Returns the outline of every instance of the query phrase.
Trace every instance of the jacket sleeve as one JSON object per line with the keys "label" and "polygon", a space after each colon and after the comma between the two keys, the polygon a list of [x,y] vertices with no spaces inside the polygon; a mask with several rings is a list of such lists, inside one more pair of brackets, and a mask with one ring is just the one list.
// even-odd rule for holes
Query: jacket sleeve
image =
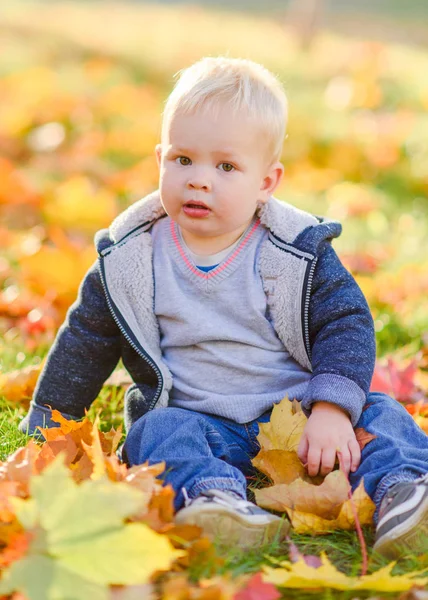
{"label": "jacket sleeve", "polygon": [[103,384],[115,367],[121,355],[120,332],[114,321],[107,304],[100,277],[98,261],[96,261],[89,270],[80,286],[77,299],[70,308],[50,350],[44,367],[38,381],[28,413],[19,426],[20,430],[31,435],[37,433],[36,426],[48,427],[57,425],[51,420],[51,408],[58,410],[67,418],[76,420],[83,417],[85,411],[96,398]]}
{"label": "jacket sleeve", "polygon": [[341,263],[329,241],[320,255],[315,269],[309,308],[309,326],[313,375],[302,403],[303,410],[309,415],[313,403],[317,401],[325,401],[337,404],[348,412],[354,427],[360,417],[370,386],[374,368],[376,350],[373,320],[366,300],[355,280]]}

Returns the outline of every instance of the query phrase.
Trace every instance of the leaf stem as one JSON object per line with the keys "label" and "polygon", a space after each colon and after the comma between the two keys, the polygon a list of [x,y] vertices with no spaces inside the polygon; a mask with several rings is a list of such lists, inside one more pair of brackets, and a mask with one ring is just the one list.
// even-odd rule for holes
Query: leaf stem
{"label": "leaf stem", "polygon": [[[360,521],[358,516],[358,512],[352,495],[351,487],[349,487],[348,494],[348,498],[349,498],[354,517],[356,529],[361,549],[362,559],[361,576],[365,576],[367,574],[368,562],[367,548],[366,544],[362,530]],[[337,448],[337,454],[339,461],[340,469],[345,475],[348,479],[348,477],[345,470],[343,466],[343,461],[342,452]]]}

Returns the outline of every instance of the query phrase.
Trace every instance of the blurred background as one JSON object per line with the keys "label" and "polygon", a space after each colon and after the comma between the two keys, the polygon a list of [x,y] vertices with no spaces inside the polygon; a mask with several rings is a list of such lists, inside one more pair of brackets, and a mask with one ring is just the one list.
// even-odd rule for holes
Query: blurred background
{"label": "blurred background", "polygon": [[157,170],[153,151],[159,137],[161,110],[177,71],[203,56],[221,54],[258,60],[278,75],[287,90],[290,106],[290,121],[282,158],[287,173],[276,196],[315,213],[340,220],[345,228],[335,247],[365,292],[375,320],[379,356],[416,357],[419,368],[428,368],[428,36],[428,5],[426,0],[295,0],[175,2],[37,1],[16,0],[0,9],[0,373],[28,367],[35,376],[87,268],[96,258],[92,242],[95,231],[108,225],[121,210],[157,187]]}

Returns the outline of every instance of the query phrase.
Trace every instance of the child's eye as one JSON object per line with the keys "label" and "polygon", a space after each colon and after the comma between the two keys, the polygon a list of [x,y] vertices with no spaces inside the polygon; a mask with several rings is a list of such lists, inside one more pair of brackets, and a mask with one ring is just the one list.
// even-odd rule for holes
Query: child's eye
{"label": "child's eye", "polygon": [[183,156],[180,156],[176,158],[176,162],[177,162],[183,166],[187,166],[191,164],[191,160],[187,157]]}
{"label": "child's eye", "polygon": [[235,168],[235,167],[229,163],[221,163],[222,170],[223,170],[226,172],[230,172],[236,169]]}

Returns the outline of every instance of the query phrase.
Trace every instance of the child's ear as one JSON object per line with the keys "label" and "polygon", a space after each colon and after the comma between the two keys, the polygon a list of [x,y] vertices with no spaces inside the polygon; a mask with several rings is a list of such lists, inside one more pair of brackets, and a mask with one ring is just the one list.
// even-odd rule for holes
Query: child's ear
{"label": "child's ear", "polygon": [[284,168],[282,164],[278,161],[270,166],[267,174],[262,181],[262,184],[260,188],[259,196],[258,200],[263,204],[267,202],[269,198],[273,193],[279,184],[283,176],[284,172]]}
{"label": "child's ear", "polygon": [[162,148],[161,144],[157,144],[155,148],[155,154],[158,167],[160,167],[161,161],[162,152]]}

